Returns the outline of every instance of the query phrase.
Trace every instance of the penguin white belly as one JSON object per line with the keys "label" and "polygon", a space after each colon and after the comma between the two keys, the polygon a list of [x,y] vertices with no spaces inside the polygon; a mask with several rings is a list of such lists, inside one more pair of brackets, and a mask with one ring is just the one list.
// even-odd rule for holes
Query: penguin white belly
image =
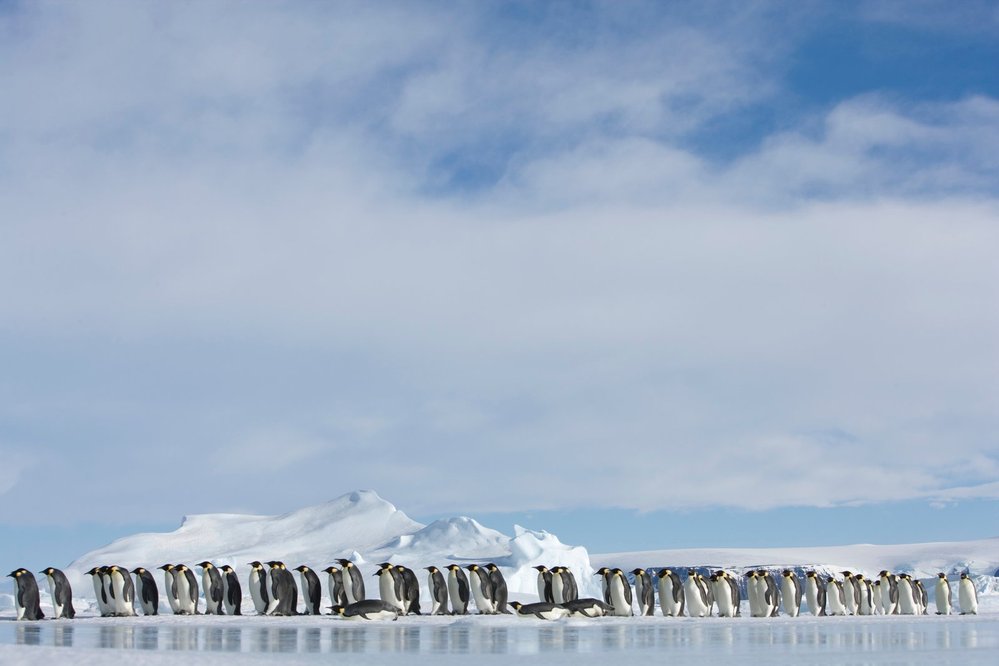
{"label": "penguin white belly", "polygon": [[883,610],[882,588],[880,584],[872,586],[872,611],[874,614],[881,613]]}
{"label": "penguin white belly", "polygon": [[361,601],[361,599],[356,598],[354,594],[353,573],[352,574],[353,567],[349,568],[345,566],[342,571],[345,593],[349,605]]}
{"label": "penguin white belly", "polygon": [[610,590],[611,604],[614,608],[613,615],[618,616],[630,616],[634,613],[631,605],[626,598],[623,585],[627,584],[623,576],[615,576],[610,585]]}
{"label": "penguin white belly", "polygon": [[23,619],[26,611],[25,607],[21,603],[19,599],[20,595],[16,588],[17,584],[15,582],[15,596],[16,619],[19,621]]}
{"label": "penguin white belly", "polygon": [[735,617],[735,609],[732,603],[731,591],[726,580],[720,579],[712,583],[712,588],[714,597],[717,604],[719,617]]}
{"label": "penguin white belly", "polygon": [[257,613],[264,614],[267,612],[267,602],[264,601],[260,593],[261,577],[259,571],[255,569],[251,569],[249,580],[249,584],[252,602]]}
{"label": "penguin white belly", "polygon": [[781,583],[781,594],[783,602],[785,614],[795,618],[799,613],[799,608],[796,602],[796,592],[795,587],[791,579],[784,577]]}
{"label": "penguin white belly", "polygon": [[403,604],[396,594],[395,589],[395,582],[392,576],[388,573],[384,573],[378,576],[379,580],[379,585],[380,597],[382,601],[396,608],[401,612],[403,609]]}
{"label": "penguin white belly", "polygon": [[560,574],[554,573],[552,575],[552,592],[554,600],[554,603],[559,604],[564,603],[564,587]]}
{"label": "penguin white belly", "polygon": [[817,584],[813,578],[806,578],[805,587],[805,597],[809,608],[809,612],[814,616],[819,615],[820,610],[818,602],[818,593]]}
{"label": "penguin white belly", "polygon": [[917,614],[917,605],[913,595],[914,589],[907,579],[901,578],[898,581],[899,605],[899,613],[905,615],[913,615]]}
{"label": "penguin white belly", "polygon": [[179,608],[178,603],[173,593],[173,585],[174,577],[172,573],[168,571],[164,571],[164,592],[166,596],[172,612],[177,615]]}
{"label": "penguin white belly", "polygon": [[938,578],[935,590],[935,602],[937,610],[937,614],[950,615],[950,589],[946,580]]}
{"label": "penguin white belly", "polygon": [[379,610],[366,613],[362,615],[358,615],[346,617],[346,619],[351,620],[385,621],[397,620],[398,614],[392,611],[386,610]]}
{"label": "penguin white belly", "polygon": [[659,586],[660,608],[664,616],[677,617],[680,612],[680,604],[674,601],[673,594],[673,580],[668,576],[664,576],[660,581]]}
{"label": "penguin white belly", "polygon": [[846,608],[840,596],[841,588],[831,581],[826,584],[826,611],[827,615],[839,616],[846,615]]}
{"label": "penguin white belly", "polygon": [[190,608],[190,588],[185,574],[181,572],[176,575],[178,598],[178,611],[183,614],[193,614]]}
{"label": "penguin white belly", "polygon": [[705,617],[709,609],[702,597],[701,590],[692,577],[688,578],[684,585],[687,612],[689,617]]}
{"label": "penguin white belly", "polygon": [[53,614],[54,618],[61,618],[64,606],[58,603],[56,592],[56,587],[55,582],[52,576],[46,575],[47,584],[52,601],[53,607]]}
{"label": "penguin white belly", "polygon": [[962,614],[977,614],[978,607],[978,603],[976,591],[974,585],[970,579],[966,578],[960,580],[959,587],[959,605]]}

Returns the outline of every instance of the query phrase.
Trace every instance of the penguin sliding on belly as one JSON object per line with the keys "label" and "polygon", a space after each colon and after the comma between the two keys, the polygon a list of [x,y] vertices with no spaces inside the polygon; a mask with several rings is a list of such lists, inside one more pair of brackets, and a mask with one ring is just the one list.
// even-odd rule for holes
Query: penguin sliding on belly
{"label": "penguin sliding on belly", "polygon": [[591,618],[612,615],[614,610],[612,606],[600,600],[593,598],[582,598],[567,602],[561,605],[569,612],[570,616]]}
{"label": "penguin sliding on belly", "polygon": [[45,574],[52,600],[53,612],[56,619],[60,618],[71,619],[75,617],[75,612],[72,601],[72,590],[69,582],[63,572],[52,567],[49,567],[39,573]]}
{"label": "penguin sliding on belly", "polygon": [[363,620],[374,621],[397,620],[399,614],[393,606],[381,600],[372,599],[353,603],[345,607],[337,605],[331,607],[333,614],[348,620]]}
{"label": "penguin sliding on belly", "polygon": [[19,568],[6,575],[15,579],[16,587],[15,600],[16,620],[43,620],[45,616],[40,607],[40,597],[36,580],[31,572],[23,568]]}
{"label": "penguin sliding on belly", "polygon": [[544,620],[555,620],[567,617],[571,612],[563,607],[554,603],[542,602],[528,604],[524,604],[514,601],[510,605],[518,617],[527,618],[534,618]]}

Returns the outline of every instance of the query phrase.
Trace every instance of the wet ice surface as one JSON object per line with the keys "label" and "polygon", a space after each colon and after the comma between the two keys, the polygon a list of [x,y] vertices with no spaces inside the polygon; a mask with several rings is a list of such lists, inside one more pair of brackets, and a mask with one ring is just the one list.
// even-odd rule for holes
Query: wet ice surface
{"label": "wet ice surface", "polygon": [[181,660],[185,663],[236,663],[258,659],[293,664],[309,664],[340,657],[352,664],[378,664],[408,660],[433,662],[514,657],[548,663],[606,662],[608,658],[634,659],[664,655],[704,663],[765,660],[768,664],[815,663],[888,664],[892,663],[923,664],[947,662],[994,664],[999,643],[999,616],[940,617],[667,619],[659,617],[547,623],[506,617],[408,618],[386,623],[352,623],[329,618],[138,618],[125,620],[91,618],[72,621],[0,622],[0,661],[6,664],[35,663],[57,658],[60,663],[155,664]]}

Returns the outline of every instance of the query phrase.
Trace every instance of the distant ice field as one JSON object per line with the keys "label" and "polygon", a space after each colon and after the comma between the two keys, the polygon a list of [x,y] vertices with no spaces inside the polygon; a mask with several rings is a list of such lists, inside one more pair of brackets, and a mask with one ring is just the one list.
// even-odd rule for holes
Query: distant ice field
{"label": "distant ice field", "polygon": [[678,659],[683,663],[852,664],[995,664],[999,645],[999,615],[992,612],[979,616],[739,618],[609,618],[547,622],[509,617],[409,617],[385,623],[353,623],[329,617],[270,618],[256,617],[184,617],[168,616],[121,619],[86,618],[75,621],[0,622],[0,662],[6,665],[47,663],[100,665],[281,663],[286,664],[348,663],[352,664],[453,663],[511,660],[556,664],[605,663],[609,657],[623,663],[656,658]]}

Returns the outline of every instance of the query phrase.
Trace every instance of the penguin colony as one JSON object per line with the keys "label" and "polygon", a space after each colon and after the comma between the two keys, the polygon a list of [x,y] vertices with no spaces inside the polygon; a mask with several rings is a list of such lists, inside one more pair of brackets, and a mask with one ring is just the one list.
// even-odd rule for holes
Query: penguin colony
{"label": "penguin colony", "polygon": [[[633,616],[653,616],[658,593],[660,614],[667,617],[737,617],[742,615],[740,583],[732,573],[719,569],[707,577],[689,568],[683,581],[673,569],[633,569],[634,589],[622,569],[600,568],[603,599],[579,598],[576,579],[570,568],[536,566],[539,603],[508,601],[507,584],[497,564],[447,565],[446,574],[434,566],[426,567],[431,615],[466,615],[472,600],[479,615],[515,614],[521,617],[554,620],[566,617]],[[882,570],[875,581],[849,571],[841,571],[842,579],[808,570],[803,581],[791,570],[784,570],[779,578],[763,569],[744,574],[750,617],[799,616],[804,605],[813,616],[858,615],[928,615],[929,594],[920,580]],[[367,599],[363,577],[357,565],[344,558],[325,569],[331,614],[350,620],[394,620],[403,615],[420,615],[420,588],[416,573],[408,567],[382,562],[373,576],[378,578],[379,599]],[[202,582],[186,564],[162,564],[162,588],[172,612],[179,615],[241,615],[243,594],[236,572],[229,566],[215,567],[209,560],[199,563]],[[321,578],[305,564],[298,567],[300,586],[282,561],[249,562],[250,597],[258,615],[287,616],[299,615],[299,593],[303,597],[306,615],[323,615]],[[99,612],[104,617],[135,617],[137,604],[145,616],[159,614],[159,588],[152,572],[140,567],[131,570],[112,564],[90,569]],[[18,620],[43,620],[38,586],[33,573],[21,567],[7,575],[16,580],[15,606]],[[70,585],[63,571],[50,567],[40,572],[46,576],[55,618],[75,618]],[[958,580],[957,608],[961,614],[978,614],[977,590],[966,572]],[[936,614],[950,615],[954,604],[950,582],[942,571],[932,585]]]}

